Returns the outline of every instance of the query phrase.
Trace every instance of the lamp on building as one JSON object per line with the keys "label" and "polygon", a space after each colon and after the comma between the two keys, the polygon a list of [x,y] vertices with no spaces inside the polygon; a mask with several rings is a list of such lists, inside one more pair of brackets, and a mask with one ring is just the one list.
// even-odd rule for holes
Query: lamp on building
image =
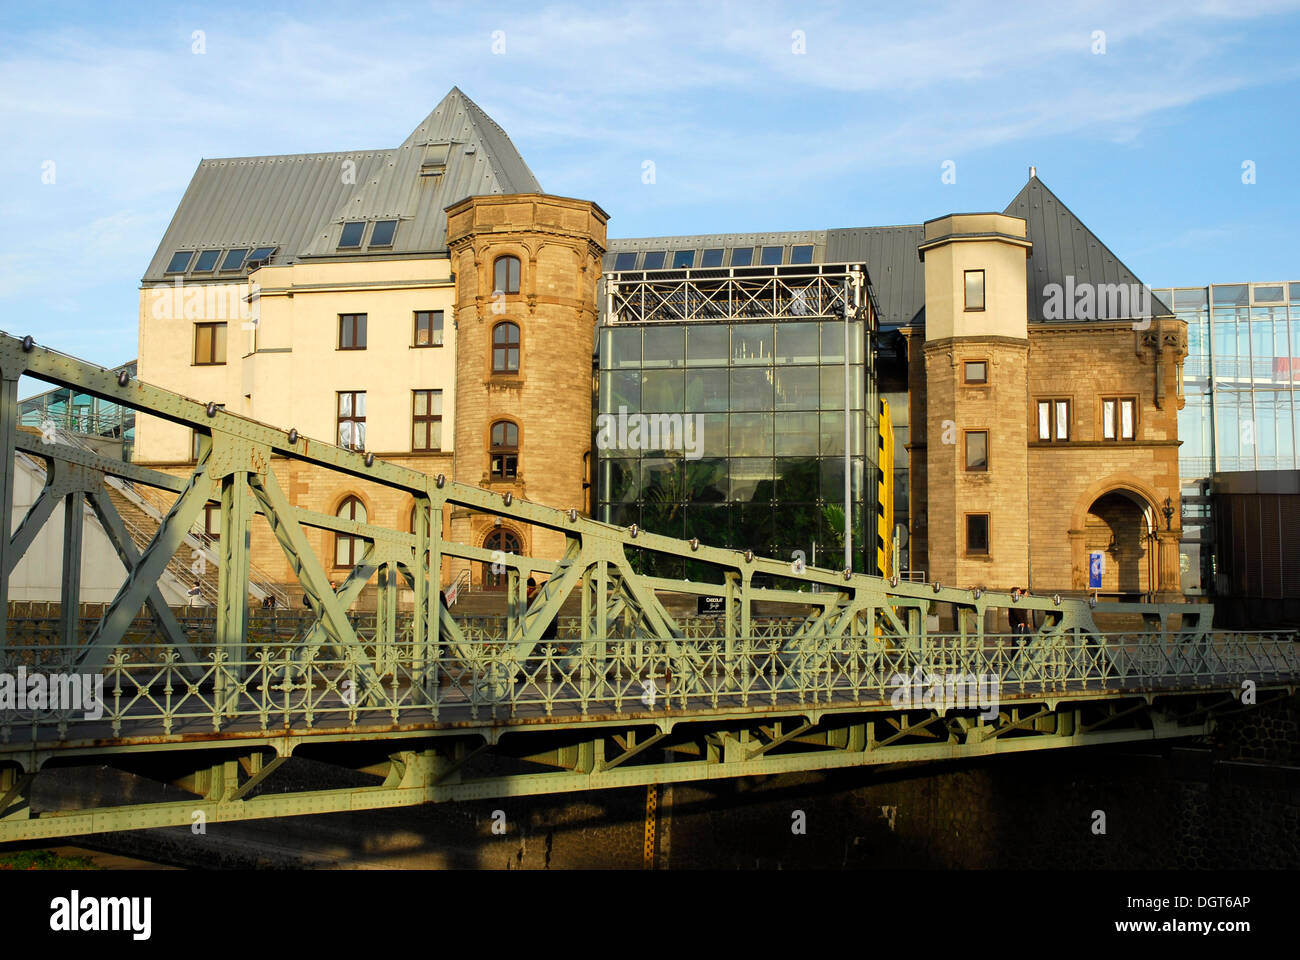
{"label": "lamp on building", "polygon": [[1166,519],[1167,529],[1171,529],[1171,519],[1175,511],[1172,505],[1171,498],[1166,497],[1162,511],[1162,513]]}

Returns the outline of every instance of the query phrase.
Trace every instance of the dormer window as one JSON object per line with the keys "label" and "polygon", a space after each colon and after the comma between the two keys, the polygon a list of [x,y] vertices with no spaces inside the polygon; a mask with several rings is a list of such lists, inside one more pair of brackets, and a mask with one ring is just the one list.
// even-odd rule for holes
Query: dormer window
{"label": "dormer window", "polygon": [[365,221],[344,222],[338,246],[339,249],[360,247],[365,225]]}
{"label": "dormer window", "polygon": [[273,246],[266,246],[254,249],[248,258],[246,264],[250,269],[262,265],[268,261],[274,253],[277,248]]}
{"label": "dormer window", "polygon": [[[420,176],[441,176],[445,171],[451,143],[427,144],[424,157],[421,164]],[[467,153],[472,151],[466,149]]]}

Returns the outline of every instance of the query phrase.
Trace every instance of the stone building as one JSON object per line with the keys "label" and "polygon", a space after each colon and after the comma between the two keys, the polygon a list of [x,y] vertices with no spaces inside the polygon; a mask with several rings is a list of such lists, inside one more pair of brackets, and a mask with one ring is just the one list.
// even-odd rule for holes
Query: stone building
{"label": "stone building", "polygon": [[[606,239],[607,214],[593,202],[546,194],[504,131],[454,88],[396,149],[202,161],[144,277],[140,300],[140,378],[313,439],[365,451],[418,470],[609,520],[763,553],[803,551],[809,563],[837,555],[849,489],[853,538],[867,570],[889,558],[891,520],[906,543],[898,575],[962,585],[1083,593],[1099,553],[1103,596],[1178,596],[1178,421],[1187,329],[1034,175],[1002,213],[953,213],[921,224],[784,233]],[[657,410],[708,411],[707,459],[679,465],[654,450],[614,465],[594,441],[593,404],[640,414],[642,401],[662,394]],[[680,316],[611,337],[613,290],[634,275],[643,283],[679,282],[699,291],[720,280],[781,302],[776,315],[744,304],[689,330]],[[411,498],[286,460],[272,465],[291,502],[308,509],[410,530]],[[453,537],[485,550],[559,556],[560,538],[463,512],[447,516]],[[184,428],[145,416],[136,424],[135,461],[182,474],[192,469],[197,440]],[[366,547],[356,536],[307,532],[340,580]],[[255,523],[252,563],[262,579],[295,583],[276,542]],[[441,581],[497,585],[489,563],[444,567]],[[634,340],[637,355],[608,377],[602,357]],[[641,495],[676,469],[675,498]],[[854,286],[851,326],[835,297],[841,283]]]}

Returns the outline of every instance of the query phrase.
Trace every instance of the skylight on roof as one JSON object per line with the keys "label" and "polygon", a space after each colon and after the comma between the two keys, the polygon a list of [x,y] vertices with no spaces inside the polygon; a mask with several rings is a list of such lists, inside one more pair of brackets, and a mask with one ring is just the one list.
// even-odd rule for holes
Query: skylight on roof
{"label": "skylight on roof", "polygon": [[635,252],[621,252],[616,255],[615,266],[615,270],[632,270],[635,266],[637,255]]}
{"label": "skylight on roof", "polygon": [[395,231],[397,224],[397,220],[382,220],[375,223],[371,233],[370,246],[392,246],[394,239]]}
{"label": "skylight on roof", "polygon": [[249,248],[236,248],[228,251],[221,265],[221,271],[233,271],[241,269],[246,257],[249,252]]}
{"label": "skylight on roof", "polygon": [[267,246],[254,249],[248,258],[248,264],[260,263],[268,261],[277,248],[273,246]]}
{"label": "skylight on roof", "polygon": [[215,268],[221,252],[220,250],[205,250],[200,253],[194,268],[194,272],[210,272]]}
{"label": "skylight on roof", "polygon": [[182,273],[186,271],[193,256],[193,251],[177,251],[173,255],[165,271],[167,273]]}
{"label": "skylight on roof", "polygon": [[355,248],[360,247],[365,225],[365,221],[344,222],[338,248]]}

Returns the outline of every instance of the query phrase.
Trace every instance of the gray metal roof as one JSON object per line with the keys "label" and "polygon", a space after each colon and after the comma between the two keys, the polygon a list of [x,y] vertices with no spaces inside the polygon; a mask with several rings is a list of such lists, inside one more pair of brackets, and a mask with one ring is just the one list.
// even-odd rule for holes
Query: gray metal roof
{"label": "gray metal roof", "polygon": [[[391,253],[438,252],[446,250],[446,208],[471,195],[540,193],[542,188],[504,131],[455,86],[447,96],[389,156],[383,166],[365,181],[358,179],[360,187],[319,229],[303,253],[308,256],[356,255],[336,249],[344,221],[397,218],[399,222],[393,246],[384,250]],[[425,163],[442,170],[436,175],[423,175]]]}
{"label": "gray metal roof", "polygon": [[923,227],[919,225],[892,226],[839,229],[828,231],[827,259],[832,262],[864,262],[876,297],[881,327],[893,327],[924,323],[924,265],[916,253],[923,236]]}
{"label": "gray metal roof", "polygon": [[[164,271],[175,251],[275,246],[275,262],[286,262],[308,256],[334,256],[343,220],[399,219],[393,246],[371,250],[365,247],[345,251],[350,258],[367,253],[395,254],[445,251],[446,207],[473,194],[542,192],[539,184],[503,130],[455,86],[400,146],[396,149],[202,160],[142,280],[147,283],[171,279]],[[421,168],[428,159],[441,160],[439,175],[422,175]],[[217,273],[192,276],[195,280],[239,275]]]}
{"label": "gray metal roof", "polygon": [[[1032,248],[1027,267],[1028,318],[1030,322],[1052,322],[1042,316],[1048,284],[1059,284],[1064,288],[1071,275],[1076,289],[1082,284],[1142,284],[1132,271],[1035,176],[1031,177],[1003,214],[1025,219]],[[1167,305],[1153,295],[1151,309],[1153,315],[1173,315]]]}

